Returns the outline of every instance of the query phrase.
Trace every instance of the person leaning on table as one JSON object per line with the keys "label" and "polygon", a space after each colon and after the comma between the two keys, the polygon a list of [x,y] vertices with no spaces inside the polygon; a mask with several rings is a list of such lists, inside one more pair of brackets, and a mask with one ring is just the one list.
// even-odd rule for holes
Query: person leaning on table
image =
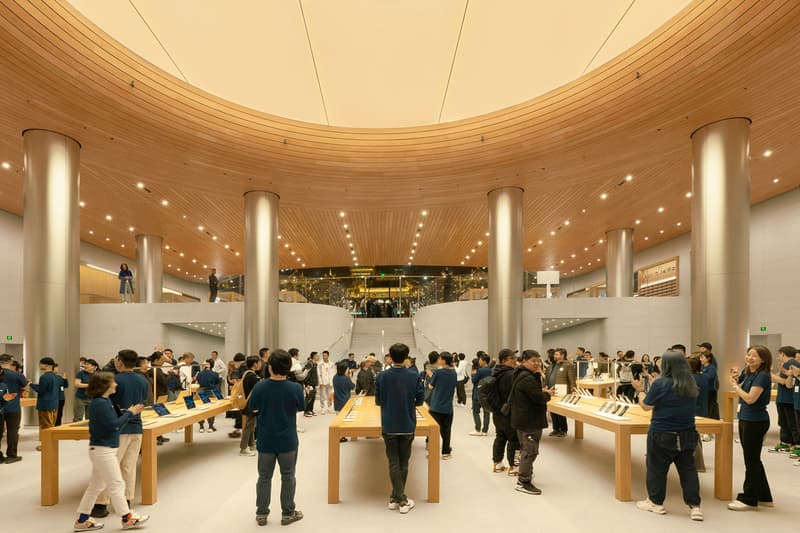
{"label": "person leaning on table", "polygon": [[[670,465],[674,463],[679,475],[684,501],[689,507],[691,520],[703,521],[698,477],[694,455],[699,439],[695,426],[695,413],[698,394],[698,386],[692,375],[689,364],[683,354],[669,350],[662,358],[662,376],[653,382],[647,394],[638,404],[645,410],[653,412],[647,438],[646,477],[648,499],[637,502],[637,508],[659,514],[666,514],[663,504],[666,494],[666,482]],[[645,386],[638,378],[631,383],[636,392],[643,392]]]}

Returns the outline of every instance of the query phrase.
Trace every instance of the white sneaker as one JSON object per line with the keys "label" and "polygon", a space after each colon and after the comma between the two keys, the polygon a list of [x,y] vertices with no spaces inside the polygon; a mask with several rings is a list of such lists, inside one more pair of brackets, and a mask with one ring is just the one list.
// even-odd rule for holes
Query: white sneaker
{"label": "white sneaker", "polygon": [[738,500],[735,500],[727,504],[728,509],[734,511],[751,511],[759,509],[757,506],[751,506],[744,503]]}
{"label": "white sneaker", "polygon": [[481,432],[481,436],[488,436],[488,432]]}
{"label": "white sneaker", "polygon": [[256,455],[255,452],[254,452],[248,448],[244,448],[246,449],[241,449],[239,453],[240,456],[254,456]]}
{"label": "white sneaker", "polygon": [[663,505],[658,505],[649,500],[649,498],[642,501],[638,501],[636,504],[637,508],[647,511],[662,515],[667,513]]}
{"label": "white sneaker", "polygon": [[468,433],[468,435],[473,436],[482,436],[483,434],[482,432],[478,431],[472,431]]}
{"label": "white sneaker", "polygon": [[704,434],[702,438],[703,443],[704,442],[708,442],[712,441],[713,437],[713,435],[709,434]]}
{"label": "white sneaker", "polygon": [[703,521],[704,517],[702,511],[699,506],[697,507],[691,507],[690,510],[690,516],[691,520],[696,521]]}
{"label": "white sneaker", "polygon": [[390,510],[398,510],[400,506],[399,502],[391,501],[388,504],[387,509]]}
{"label": "white sneaker", "polygon": [[399,506],[399,512],[402,514],[406,514],[415,507],[415,502],[411,499],[409,498]]}

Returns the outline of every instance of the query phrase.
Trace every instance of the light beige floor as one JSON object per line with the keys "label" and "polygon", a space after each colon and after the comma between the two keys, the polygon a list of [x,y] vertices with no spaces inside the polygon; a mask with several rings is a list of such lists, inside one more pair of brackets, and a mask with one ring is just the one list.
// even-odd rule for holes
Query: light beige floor
{"label": "light beige floor", "polygon": [[[544,438],[540,456],[535,466],[536,483],[545,493],[537,497],[514,492],[514,479],[490,472],[491,437],[470,437],[471,410],[456,409],[453,460],[442,463],[441,504],[427,504],[424,439],[415,440],[408,494],[418,502],[416,509],[406,516],[384,509],[390,489],[382,440],[362,440],[342,445],[342,504],[327,505],[327,427],[333,415],[302,419],[307,432],[302,434],[298,470],[297,505],[307,518],[289,527],[295,530],[366,532],[389,526],[392,531],[508,531],[521,527],[563,532],[672,531],[682,527],[708,531],[729,530],[791,531],[796,525],[800,500],[800,467],[792,467],[786,456],[763,453],[777,508],[748,513],[726,511],[724,502],[713,499],[713,471],[700,475],[705,523],[690,522],[681,498],[676,474],[670,473],[665,517],[638,511],[633,504],[614,500],[613,473],[613,435],[587,426],[584,440]],[[159,502],[153,506],[134,505],[137,511],[153,515],[148,530],[196,533],[261,530],[254,522],[256,458],[238,457],[238,442],[226,437],[233,421],[218,418],[218,433],[197,435],[195,444],[184,445],[180,433],[159,450]],[[61,502],[55,507],[39,507],[39,456],[34,450],[36,431],[30,428],[23,430],[21,449],[24,461],[11,465],[0,465],[0,523],[4,532],[70,531],[76,507],[88,480],[89,468],[85,442],[64,442],[61,446]],[[633,482],[635,499],[644,499],[644,437],[633,438]],[[740,449],[735,445],[734,489],[741,487],[743,472]],[[273,517],[280,517],[277,479],[273,486]],[[713,466],[713,446],[706,444],[706,462]],[[106,530],[119,530],[117,518],[106,520]],[[769,443],[774,441],[776,427],[771,428]],[[267,527],[280,527],[276,519]]]}

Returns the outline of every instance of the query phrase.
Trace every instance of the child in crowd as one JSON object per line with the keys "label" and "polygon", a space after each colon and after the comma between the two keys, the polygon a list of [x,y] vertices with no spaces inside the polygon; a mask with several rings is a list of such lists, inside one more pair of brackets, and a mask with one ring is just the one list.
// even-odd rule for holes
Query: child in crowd
{"label": "child in crowd", "polygon": [[73,527],[76,532],[102,529],[103,524],[92,520],[90,514],[98,496],[104,489],[108,490],[114,509],[122,516],[122,529],[138,529],[150,517],[131,514],[125,493],[125,485],[117,456],[120,438],[120,429],[134,416],[142,412],[143,404],[138,404],[131,406],[118,415],[109,397],[116,391],[117,387],[113,374],[106,372],[96,372],[90,378],[87,394],[93,398],[89,407],[89,455],[92,466],[92,475],[88,486],[81,500],[78,510],[79,515]]}
{"label": "child in crowd", "polygon": [[[63,381],[61,377],[52,372],[56,366],[55,361],[50,357],[45,357],[40,360],[39,366],[41,374],[38,384],[30,384],[31,388],[37,393],[36,409],[38,417],[40,432],[40,442],[41,440],[41,432],[55,426],[58,412],[59,394]],[[36,446],[36,451],[41,451],[41,444]]]}
{"label": "child in crowd", "polygon": [[[351,395],[351,391],[356,387],[348,375],[349,367],[347,361],[340,361],[336,366],[336,375],[332,378],[334,400],[333,401],[334,411],[338,414],[345,406]],[[342,437],[339,442],[346,442],[348,438]]]}

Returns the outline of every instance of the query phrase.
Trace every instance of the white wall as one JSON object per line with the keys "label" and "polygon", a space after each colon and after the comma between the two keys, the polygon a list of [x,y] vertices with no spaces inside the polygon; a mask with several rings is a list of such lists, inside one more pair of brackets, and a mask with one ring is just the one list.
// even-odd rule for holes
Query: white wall
{"label": "white wall", "polygon": [[576,326],[561,328],[544,333],[542,344],[543,346],[556,348],[561,347],[567,349],[570,354],[574,353],[575,348],[581,346],[590,351],[596,356],[599,351],[607,351],[599,347],[607,345],[607,329],[603,319],[582,323]]}
{"label": "white wall", "polygon": [[281,348],[287,349],[294,347],[300,350],[301,355],[306,355],[311,351],[318,351],[329,350],[332,360],[339,360],[345,356],[350,344],[350,335],[352,331],[352,318],[347,310],[333,306],[304,303],[292,303],[280,302],[279,307],[279,335]]}
{"label": "white wall", "polygon": [[178,354],[185,352],[190,352],[194,353],[198,361],[203,361],[211,357],[211,351],[216,351],[221,354],[225,354],[225,339],[194,330],[174,325],[163,325],[164,343],[164,347],[170,347]]}

